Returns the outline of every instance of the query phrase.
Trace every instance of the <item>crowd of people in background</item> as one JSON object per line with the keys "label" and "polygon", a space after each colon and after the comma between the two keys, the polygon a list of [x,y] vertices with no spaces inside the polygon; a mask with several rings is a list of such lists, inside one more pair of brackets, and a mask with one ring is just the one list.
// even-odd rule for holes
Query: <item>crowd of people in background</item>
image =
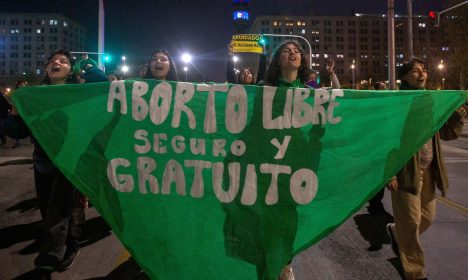
{"label": "crowd of people in background", "polygon": [[[460,133],[466,111],[463,107],[454,113],[447,124],[416,153],[400,172],[393,177],[387,185],[391,192],[395,223],[388,226],[394,251],[400,257],[406,279],[425,279],[423,250],[418,236],[429,227],[435,216],[435,185],[445,194],[447,184],[445,167],[440,154],[440,139],[449,140],[454,139]],[[63,271],[70,267],[79,251],[78,239],[81,225],[84,220],[84,209],[87,205],[86,200],[54,165],[31,134],[34,145],[33,166],[36,192],[39,201],[42,224],[41,234],[37,239],[39,246],[39,254],[35,262],[40,279],[49,279],[52,271]],[[248,85],[320,88],[331,89],[340,89],[340,83],[335,71],[334,60],[327,60],[326,73],[320,73],[310,67],[301,45],[294,41],[287,41],[280,45],[272,55],[270,64],[266,68],[267,55],[261,53],[256,73],[249,67],[234,69],[232,47],[229,46],[228,62],[226,74],[227,82]],[[75,64],[69,52],[57,51],[50,56],[45,65],[45,78],[41,84],[50,85],[84,83],[121,80],[123,78],[114,72],[106,74],[98,68],[96,62],[85,55]],[[169,52],[165,50],[155,50],[147,63],[140,67],[136,78],[179,81],[176,66]],[[402,84],[400,89],[411,90],[420,90],[425,88],[427,74],[424,60],[412,59],[401,67],[399,74]],[[0,92],[0,134],[2,146],[6,144],[8,135],[14,139],[13,148],[21,146],[24,135],[9,135],[7,125],[11,118],[18,118],[18,113],[4,94]],[[369,212],[372,214],[385,212],[382,202],[383,188],[369,203]],[[387,85],[383,80],[372,84],[368,82],[362,85],[363,89],[387,90]],[[290,265],[286,265],[279,279],[294,279],[294,274]],[[21,80],[16,83],[15,90],[29,84]]]}

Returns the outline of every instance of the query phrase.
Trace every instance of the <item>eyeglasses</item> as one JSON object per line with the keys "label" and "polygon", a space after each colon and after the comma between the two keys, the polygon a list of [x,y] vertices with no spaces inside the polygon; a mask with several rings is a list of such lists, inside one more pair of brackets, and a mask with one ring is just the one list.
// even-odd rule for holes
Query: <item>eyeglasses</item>
{"label": "eyeglasses", "polygon": [[152,61],[167,62],[169,61],[168,57],[164,56],[154,56],[153,58],[152,56]]}
{"label": "eyeglasses", "polygon": [[296,48],[285,48],[280,52],[285,53],[291,54],[289,53],[296,54],[301,54],[300,50]]}

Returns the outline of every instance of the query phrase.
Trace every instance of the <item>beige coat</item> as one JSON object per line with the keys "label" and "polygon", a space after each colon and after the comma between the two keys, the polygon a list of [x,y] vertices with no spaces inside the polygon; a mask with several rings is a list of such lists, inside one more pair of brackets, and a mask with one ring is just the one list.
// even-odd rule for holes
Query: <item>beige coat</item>
{"label": "beige coat", "polygon": [[[455,111],[452,115],[440,130],[433,136],[432,140],[434,155],[432,165],[434,177],[437,187],[441,192],[444,197],[448,187],[448,178],[445,163],[443,159],[440,139],[445,140],[452,140],[457,138],[462,131],[464,123],[463,124],[464,114]],[[420,177],[419,155],[416,153],[397,174],[397,177],[399,186],[399,190],[416,194],[417,190],[417,186],[419,186],[421,178]]]}

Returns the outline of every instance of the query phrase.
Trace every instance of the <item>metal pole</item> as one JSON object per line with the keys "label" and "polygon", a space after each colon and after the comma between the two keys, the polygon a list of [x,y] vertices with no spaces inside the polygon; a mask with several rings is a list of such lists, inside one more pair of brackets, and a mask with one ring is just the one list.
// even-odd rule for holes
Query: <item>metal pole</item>
{"label": "metal pole", "polygon": [[389,89],[392,90],[396,90],[395,71],[395,29],[394,6],[394,0],[388,0],[388,16],[387,14],[388,20],[387,24],[388,34],[388,69]]}
{"label": "metal pole", "polygon": [[299,38],[303,40],[307,43],[309,50],[309,68],[312,69],[312,52],[311,45],[307,39],[303,37],[298,35],[294,35],[290,34],[291,35],[279,34],[262,34],[262,36],[273,37],[288,37]]}
{"label": "metal pole", "polygon": [[[100,53],[104,53],[104,0],[99,0],[99,13],[98,34],[98,52]],[[98,68],[104,70],[103,58],[101,54],[99,54],[98,57]]]}
{"label": "metal pole", "polygon": [[449,8],[444,10],[437,13],[437,21],[435,25],[433,26],[438,27],[440,23],[440,16],[445,13],[449,11],[459,7],[463,5],[468,4],[468,1],[463,1],[465,2],[460,3]]}
{"label": "metal pole", "polygon": [[408,56],[410,60],[414,55],[413,48],[413,33],[412,14],[412,1],[414,0],[407,0],[407,32],[408,32],[407,36],[407,40]]}

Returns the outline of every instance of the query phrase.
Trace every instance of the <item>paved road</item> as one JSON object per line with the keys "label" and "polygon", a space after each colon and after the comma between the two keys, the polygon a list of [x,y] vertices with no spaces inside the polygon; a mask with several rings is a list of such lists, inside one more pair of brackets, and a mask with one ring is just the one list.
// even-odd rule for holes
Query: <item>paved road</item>
{"label": "paved road", "polygon": [[[388,238],[385,233],[385,224],[391,220],[390,215],[374,216],[369,215],[364,207],[329,236],[295,258],[293,264],[297,280],[312,279],[401,279],[399,261],[391,251]],[[33,146],[25,140],[25,146],[13,149],[10,142],[6,147],[0,148],[0,279],[28,279],[29,273],[33,268],[33,260],[37,252],[33,245],[33,240],[38,230],[39,214],[35,198],[30,158]],[[468,279],[468,273],[466,269],[468,257],[468,125],[466,122],[463,136],[444,145],[451,186],[447,199],[439,200],[437,218],[432,227],[423,235],[422,240],[426,250],[427,276],[431,279]],[[80,253],[73,267],[66,272],[53,274],[53,279],[147,279],[132,261],[115,236],[96,212],[92,208],[87,210],[87,221],[85,225],[85,236]],[[385,208],[391,213],[390,196],[387,192],[384,199]]]}

